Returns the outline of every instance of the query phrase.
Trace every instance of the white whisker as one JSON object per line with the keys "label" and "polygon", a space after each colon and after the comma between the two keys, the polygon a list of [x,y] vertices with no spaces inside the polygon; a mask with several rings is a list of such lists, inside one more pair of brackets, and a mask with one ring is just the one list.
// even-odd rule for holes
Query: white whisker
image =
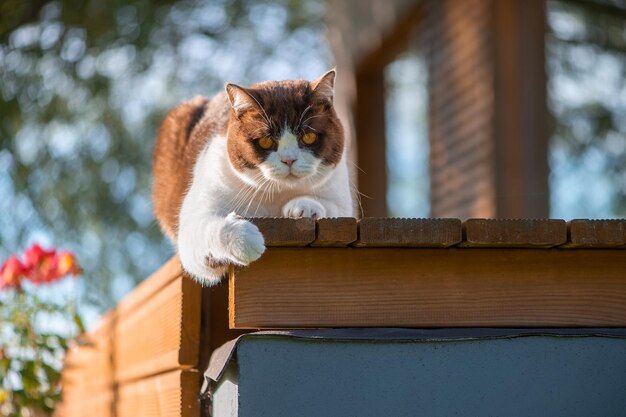
{"label": "white whisker", "polygon": [[302,120],[303,118],[306,114],[312,107],[312,104],[305,108],[305,109],[302,113],[300,117],[298,122],[298,126],[301,126],[302,124]]}
{"label": "white whisker", "polygon": [[268,125],[268,126],[266,127],[271,128],[271,120],[258,100],[251,94],[248,95],[257,103],[257,104],[261,110],[266,121],[267,121]]}
{"label": "white whisker", "polygon": [[314,115],[309,117],[302,122],[304,124],[305,124],[310,120],[321,117],[325,117],[327,115],[319,114],[318,115]]}

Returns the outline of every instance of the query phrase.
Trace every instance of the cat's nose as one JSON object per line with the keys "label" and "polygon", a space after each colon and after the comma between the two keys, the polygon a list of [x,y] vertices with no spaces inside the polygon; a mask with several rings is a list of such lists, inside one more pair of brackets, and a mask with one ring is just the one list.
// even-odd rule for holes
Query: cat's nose
{"label": "cat's nose", "polygon": [[281,162],[285,164],[290,167],[291,167],[296,160],[297,159],[281,159]]}

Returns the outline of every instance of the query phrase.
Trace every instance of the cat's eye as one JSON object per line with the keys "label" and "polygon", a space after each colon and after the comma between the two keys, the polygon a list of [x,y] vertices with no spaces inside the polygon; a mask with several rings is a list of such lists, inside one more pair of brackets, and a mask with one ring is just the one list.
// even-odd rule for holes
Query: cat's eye
{"label": "cat's eye", "polygon": [[301,140],[304,144],[308,145],[311,145],[316,142],[317,138],[317,134],[313,132],[307,132],[309,133],[305,133],[301,138]]}
{"label": "cat's eye", "polygon": [[263,149],[268,150],[274,147],[274,141],[271,137],[266,136],[261,138],[258,141],[258,145]]}

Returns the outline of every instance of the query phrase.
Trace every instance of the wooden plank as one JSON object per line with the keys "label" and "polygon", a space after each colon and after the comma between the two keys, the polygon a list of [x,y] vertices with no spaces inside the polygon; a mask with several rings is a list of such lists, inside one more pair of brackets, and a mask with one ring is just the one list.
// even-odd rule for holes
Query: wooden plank
{"label": "wooden plank", "polygon": [[257,226],[263,235],[265,240],[266,247],[279,246],[306,246],[315,240],[315,220],[311,218],[300,218],[296,219],[288,218],[253,218],[248,219]]}
{"label": "wooden plank", "polygon": [[80,342],[71,347],[66,354],[61,382],[64,401],[81,400],[87,395],[97,392],[112,390],[114,382],[113,371],[113,362],[112,335],[114,323],[114,312],[111,311],[104,316],[94,330],[80,338]]}
{"label": "wooden plank", "polygon": [[240,330],[230,329],[229,324],[229,283],[223,281],[217,285],[210,287],[204,287],[202,290],[202,318],[201,323],[200,356],[198,369],[205,370],[208,366],[210,357],[214,350],[225,343],[234,339],[243,334],[251,332],[248,330]]}
{"label": "wooden plank", "polygon": [[358,223],[359,229],[359,239],[352,245],[359,247],[446,247],[454,245],[460,242],[462,236],[461,221],[457,219],[423,219],[389,218],[362,218]]}
{"label": "wooden plank", "polygon": [[469,247],[551,247],[563,244],[567,239],[567,226],[565,220],[548,219],[538,219],[511,220],[505,219],[470,219],[463,223],[463,242],[458,246]]}
{"label": "wooden plank", "polygon": [[545,327],[626,327],[626,257],[623,250],[535,249],[425,249],[275,248],[267,251],[262,258],[248,268],[235,270],[230,276],[230,325],[235,328],[380,327],[472,327],[476,326]]}
{"label": "wooden plank", "polygon": [[626,245],[626,220],[622,219],[610,220],[598,220],[576,219],[568,223],[568,242],[562,247],[596,248],[619,247]]}
{"label": "wooden plank", "polygon": [[187,277],[178,277],[154,294],[137,308],[119,312],[114,335],[115,339],[115,357],[116,381],[124,381],[174,369],[196,366],[198,359],[200,320],[201,286]]}
{"label": "wooden plank", "polygon": [[150,276],[141,283],[125,298],[117,305],[116,309],[120,314],[124,314],[129,311],[137,307],[148,300],[157,292],[166,285],[178,277],[182,276],[182,269],[178,257],[174,256]]}
{"label": "wooden plank", "polygon": [[386,216],[388,212],[386,200],[387,188],[386,153],[385,104],[386,90],[384,72],[384,66],[381,65],[377,68],[369,68],[356,72],[354,79],[358,100],[355,96],[351,110],[354,115],[354,130],[351,146],[356,148],[356,161],[358,165],[356,172],[360,193],[365,196],[360,202],[360,207],[364,216]]}
{"label": "wooden plank", "polygon": [[200,376],[196,370],[177,370],[171,372],[125,384],[120,385],[116,407],[116,417],[159,417],[163,416],[174,417],[199,417],[199,404],[198,397]]}
{"label": "wooden plank", "polygon": [[497,216],[503,218],[543,218],[549,215],[549,177],[548,154],[550,134],[546,74],[546,41],[547,25],[545,0],[539,1],[500,0],[487,3],[493,8],[493,17],[488,33],[492,54],[494,110],[490,115],[494,123],[492,145],[495,151],[494,159],[497,206]]}
{"label": "wooden plank", "polygon": [[332,247],[339,246],[346,246],[357,240],[357,221],[353,218],[324,218],[316,220],[316,239],[312,242],[311,246],[328,246]]}
{"label": "wooden plank", "polygon": [[114,393],[112,389],[109,390],[86,392],[79,398],[67,399],[64,397],[62,402],[56,406],[53,416],[56,417],[116,417],[114,413]]}

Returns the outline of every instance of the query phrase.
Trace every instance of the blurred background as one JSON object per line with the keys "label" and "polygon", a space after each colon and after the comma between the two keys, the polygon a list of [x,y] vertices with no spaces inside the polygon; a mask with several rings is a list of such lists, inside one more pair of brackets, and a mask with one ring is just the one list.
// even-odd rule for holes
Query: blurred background
{"label": "blurred background", "polygon": [[0,253],[2,259],[36,241],[75,251],[85,270],[80,286],[82,311],[90,324],[173,254],[172,245],[160,234],[150,208],[151,160],[156,129],[168,109],[187,98],[216,93],[227,81],[246,85],[268,79],[315,78],[336,64],[338,71],[336,105],[348,133],[352,173],[361,193],[362,213],[367,216],[450,217],[626,218],[626,2],[622,0],[318,0],[109,1],[85,0],[48,1],[1,0],[0,7]]}

